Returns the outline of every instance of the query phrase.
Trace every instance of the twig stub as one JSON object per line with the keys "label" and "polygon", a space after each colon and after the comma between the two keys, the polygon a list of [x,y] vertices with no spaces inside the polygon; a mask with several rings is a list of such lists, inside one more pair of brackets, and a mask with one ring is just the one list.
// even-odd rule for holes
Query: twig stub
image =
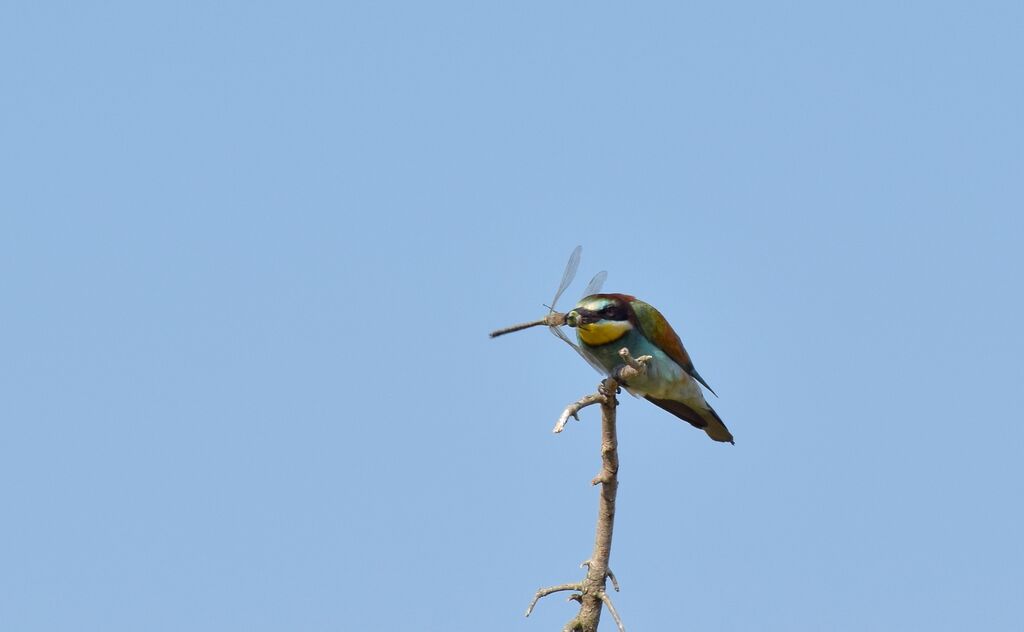
{"label": "twig stub", "polygon": [[646,374],[647,364],[654,358],[649,355],[640,356],[639,358],[633,358],[627,348],[622,348],[619,352],[619,356],[624,361],[624,366],[618,367],[614,374],[618,381],[627,382],[631,379]]}

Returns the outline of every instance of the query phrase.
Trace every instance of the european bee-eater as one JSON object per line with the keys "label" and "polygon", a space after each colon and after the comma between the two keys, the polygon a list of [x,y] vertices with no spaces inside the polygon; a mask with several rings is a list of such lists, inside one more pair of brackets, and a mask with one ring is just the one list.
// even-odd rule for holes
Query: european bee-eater
{"label": "european bee-eater", "polygon": [[659,311],[649,304],[625,294],[593,294],[583,298],[567,316],[566,323],[576,328],[580,348],[591,360],[612,374],[623,363],[618,351],[625,346],[635,358],[644,355],[653,356],[644,373],[623,385],[632,393],[641,395],[647,400],[704,431],[715,441],[733,443],[733,437],[719,416],[705,400],[700,385],[714,393],[695,368],[679,337]]}

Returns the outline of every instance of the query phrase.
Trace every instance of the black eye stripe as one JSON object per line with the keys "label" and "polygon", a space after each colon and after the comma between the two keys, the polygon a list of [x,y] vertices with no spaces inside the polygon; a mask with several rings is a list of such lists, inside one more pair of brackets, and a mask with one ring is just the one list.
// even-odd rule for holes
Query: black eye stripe
{"label": "black eye stripe", "polygon": [[599,307],[595,305],[593,308],[581,307],[577,308],[579,313],[583,314],[593,322],[600,320],[617,321],[625,321],[629,319],[628,312],[625,306],[613,303],[609,303]]}
{"label": "black eye stripe", "polygon": [[609,305],[602,309],[600,312],[603,317],[609,320],[624,320],[624,312],[616,305]]}

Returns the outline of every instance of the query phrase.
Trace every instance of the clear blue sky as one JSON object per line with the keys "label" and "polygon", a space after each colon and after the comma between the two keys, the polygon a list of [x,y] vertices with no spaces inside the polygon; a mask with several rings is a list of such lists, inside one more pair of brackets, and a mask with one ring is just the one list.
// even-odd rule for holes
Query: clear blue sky
{"label": "clear blue sky", "polygon": [[620,410],[621,479],[612,564],[623,586],[616,602],[630,630],[1020,630],[1024,579],[1024,422],[1021,412],[1024,239],[1024,9],[1020,3],[935,3],[645,3],[575,2],[5,3],[0,10],[0,403],[0,627],[9,631],[553,630],[576,608],[555,597],[521,616],[536,587],[578,579],[593,536],[599,423],[594,410],[559,437],[549,432],[563,405],[594,389],[599,376],[542,329],[489,341],[489,329],[542,315],[573,246],[585,246],[573,300],[594,271],[608,269],[607,289],[635,294],[657,306],[679,330],[738,445],[720,445],[646,402],[626,397]]}

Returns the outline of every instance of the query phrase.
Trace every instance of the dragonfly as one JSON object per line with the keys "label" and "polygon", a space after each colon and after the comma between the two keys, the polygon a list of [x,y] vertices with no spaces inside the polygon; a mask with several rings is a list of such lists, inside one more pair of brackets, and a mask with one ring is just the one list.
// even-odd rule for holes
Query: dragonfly
{"label": "dragonfly", "polygon": [[[528,328],[542,325],[547,326],[552,334],[570,346],[596,370],[603,375],[608,375],[608,371],[582,351],[579,346],[570,340],[560,328],[566,324],[566,314],[555,311],[556,304],[565,291],[575,278],[581,258],[582,246],[577,246],[570,256],[565,268],[561,281],[548,309],[548,313],[544,318],[529,322],[519,324],[493,331],[488,335],[492,338]],[[582,295],[584,297],[599,293],[607,277],[607,271],[602,270],[593,277],[587,286]]]}

